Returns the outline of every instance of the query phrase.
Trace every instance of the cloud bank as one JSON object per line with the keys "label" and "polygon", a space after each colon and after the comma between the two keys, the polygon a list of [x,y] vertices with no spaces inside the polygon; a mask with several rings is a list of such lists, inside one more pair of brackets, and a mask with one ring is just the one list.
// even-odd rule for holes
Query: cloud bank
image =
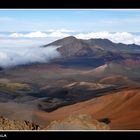
{"label": "cloud bank", "polygon": [[22,48],[16,47],[12,47],[12,50],[11,47],[0,47],[0,67],[4,68],[11,67],[19,65],[27,64],[32,63],[46,63],[50,61],[52,59],[56,58],[61,57],[60,53],[56,50],[58,48],[55,46],[50,46],[48,47],[44,47],[46,48],[40,47],[20,47]]}
{"label": "cloud bank", "polygon": [[107,39],[111,40],[113,42],[117,43],[132,44],[136,44],[140,45],[140,35],[136,35],[126,32],[118,32],[114,33],[104,32],[90,32],[92,33],[87,33],[83,34],[83,33],[76,35],[77,38],[84,39],[96,38]]}
{"label": "cloud bank", "polygon": [[11,37],[15,37],[18,38],[23,37],[28,38],[32,38],[37,37],[35,38],[42,37],[40,38],[45,37],[64,37],[69,36],[69,34],[58,30],[59,31],[53,31],[52,29],[51,33],[45,33],[40,31],[32,32],[26,34],[20,33],[13,33],[9,36]]}
{"label": "cloud bank", "polygon": [[82,33],[77,33],[71,30],[72,31],[64,29],[58,30],[52,30],[54,29],[50,30],[47,32],[48,33],[39,31],[27,33],[26,34],[20,33],[13,33],[9,35],[9,37],[16,38],[55,38],[59,39],[65,37],[73,35],[74,36],[80,39],[88,39],[95,38],[108,39],[112,41],[112,42],[119,43],[130,44],[134,44],[132,43],[140,45],[140,35],[136,35],[131,33],[125,32],[119,32],[111,33],[106,31],[102,32],[98,32]]}
{"label": "cloud bank", "polygon": [[74,33],[67,30],[51,30],[47,32],[35,31],[37,32],[21,33],[14,33],[4,34],[0,34],[0,67],[7,68],[5,67],[10,67],[18,65],[26,64],[31,63],[46,63],[50,61],[51,59],[61,57],[58,51],[57,52],[57,47],[52,46],[44,48],[40,47],[41,46],[52,42],[58,39],[73,35],[74,36],[80,39],[86,39],[97,38],[108,39],[116,43],[132,44],[134,43],[140,45],[140,35],[126,32],[118,32],[112,33],[104,31],[105,32],[100,32],[80,33]]}

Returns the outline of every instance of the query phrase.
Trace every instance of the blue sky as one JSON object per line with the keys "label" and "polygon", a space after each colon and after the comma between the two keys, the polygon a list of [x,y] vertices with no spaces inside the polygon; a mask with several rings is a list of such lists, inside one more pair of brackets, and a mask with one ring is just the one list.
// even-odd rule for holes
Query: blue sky
{"label": "blue sky", "polygon": [[57,30],[62,29],[72,30],[76,32],[99,32],[103,31],[114,32],[139,32],[140,22],[140,10],[0,10],[0,32],[9,31],[13,32],[30,31],[47,31],[51,29]]}

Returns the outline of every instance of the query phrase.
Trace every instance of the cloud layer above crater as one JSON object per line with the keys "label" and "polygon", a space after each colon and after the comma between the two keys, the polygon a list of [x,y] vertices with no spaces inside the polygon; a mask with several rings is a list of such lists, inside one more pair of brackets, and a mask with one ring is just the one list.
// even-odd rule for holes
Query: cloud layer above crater
{"label": "cloud layer above crater", "polygon": [[55,46],[50,46],[45,48],[41,47],[20,47],[22,48],[16,47],[0,47],[0,67],[6,68],[8,67],[12,67],[14,66],[27,64],[32,63],[47,63],[52,59],[57,58],[61,56],[57,50],[56,51],[57,47]]}
{"label": "cloud layer above crater", "polygon": [[108,39],[112,41],[113,42],[118,43],[131,44],[135,43],[133,44],[139,44],[140,46],[140,35],[136,35],[131,33],[125,32],[118,32],[114,33],[104,32],[92,32],[90,33],[85,33],[85,34],[83,33],[77,34],[76,37],[82,39],[98,38],[104,39]]}
{"label": "cloud layer above crater", "polygon": [[46,33],[39,31],[35,31],[37,32],[32,32],[24,34],[22,33],[13,33],[9,36],[12,37],[24,37],[27,38],[25,37],[29,38],[40,37],[65,37],[70,35],[64,32],[58,31],[53,31],[50,33]]}
{"label": "cloud layer above crater", "polygon": [[[117,43],[132,44],[136,44],[140,45],[140,34],[135,35],[137,34],[126,32],[113,32],[115,33],[105,31],[101,32],[93,32],[79,33],[72,31],[64,29],[62,30],[50,30],[47,32],[43,32],[39,31],[26,33],[12,33],[8,35],[9,38],[18,39],[18,42],[21,39],[28,39],[28,41],[34,39],[32,38],[36,38],[36,41],[40,41],[40,44],[46,43],[62,38],[73,35],[74,36],[80,39],[86,39],[95,38],[108,39],[112,41],[113,42]],[[1,37],[5,35],[0,35]],[[45,38],[46,40],[44,43]],[[33,45],[33,40],[32,43]],[[41,42],[42,40],[42,43]],[[30,46],[30,43],[29,44]]]}
{"label": "cloud layer above crater", "polygon": [[33,32],[24,33],[20,32],[16,33],[10,33],[4,34],[0,33],[0,67],[9,67],[23,64],[34,63],[38,62],[41,63],[46,63],[50,61],[51,59],[60,57],[60,55],[56,48],[58,47],[51,46],[46,48],[39,47],[45,45],[59,39],[72,35],[80,39],[100,38],[104,39],[108,39],[116,43],[132,44],[134,43],[140,45],[140,35],[126,32],[116,32],[112,33],[104,31],[105,32],[96,32],[80,33],[68,30],[51,30],[47,32],[43,32],[39,31]]}

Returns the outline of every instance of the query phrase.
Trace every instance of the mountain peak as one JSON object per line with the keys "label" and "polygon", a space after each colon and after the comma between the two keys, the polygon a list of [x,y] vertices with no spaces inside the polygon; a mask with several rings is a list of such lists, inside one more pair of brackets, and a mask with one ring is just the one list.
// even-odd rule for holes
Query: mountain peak
{"label": "mountain peak", "polygon": [[64,38],[62,39],[77,39],[77,38],[73,36],[69,36]]}
{"label": "mountain peak", "polygon": [[[67,43],[72,42],[78,40],[76,37],[73,36],[70,36],[60,39],[60,41],[67,42]],[[59,40],[58,39],[58,41],[59,41]]]}
{"label": "mountain peak", "polygon": [[55,41],[52,43],[45,45],[44,47],[56,45],[54,46],[61,46],[69,44],[78,40],[76,37],[72,36],[68,36],[68,37],[63,38]]}

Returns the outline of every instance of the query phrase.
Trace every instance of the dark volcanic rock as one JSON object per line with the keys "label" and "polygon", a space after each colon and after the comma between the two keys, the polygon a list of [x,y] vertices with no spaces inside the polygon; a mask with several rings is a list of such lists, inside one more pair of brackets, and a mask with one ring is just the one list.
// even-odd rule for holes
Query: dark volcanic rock
{"label": "dark volcanic rock", "polygon": [[89,99],[101,96],[107,94],[108,94],[109,91],[119,90],[119,87],[115,86],[106,87],[95,90],[90,90],[86,89],[83,87],[78,87],[78,86],[71,89],[63,88],[58,88],[52,91],[51,89],[40,92],[40,96],[41,95],[45,97],[49,97],[50,98],[42,99],[38,105],[39,109],[43,110],[47,112],[51,112],[63,106],[69,105],[83,101],[89,100]]}

